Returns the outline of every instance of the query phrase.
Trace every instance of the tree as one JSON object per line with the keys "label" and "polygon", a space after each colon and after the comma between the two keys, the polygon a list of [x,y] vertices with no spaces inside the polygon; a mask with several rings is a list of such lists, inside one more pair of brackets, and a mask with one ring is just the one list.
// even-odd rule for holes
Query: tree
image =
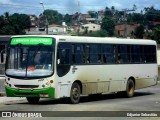
{"label": "tree", "polygon": [[95,11],[88,11],[88,13],[91,17],[92,18],[98,18],[98,13]]}
{"label": "tree", "polygon": [[12,35],[21,34],[25,34],[24,29],[28,29],[30,26],[30,20],[29,16],[25,14],[21,14],[15,13],[12,15],[11,15],[7,12],[5,13],[3,14],[5,15],[0,16],[0,34],[3,35]]}
{"label": "tree", "polygon": [[160,43],[160,27],[155,27],[153,30],[153,34],[152,35],[154,40],[156,40],[159,45]]}
{"label": "tree", "polygon": [[145,19],[143,14],[137,13],[131,13],[127,15],[127,22],[133,23],[137,23],[144,24]]}
{"label": "tree", "polygon": [[144,14],[146,19],[149,21],[160,21],[160,16],[159,18],[160,14],[160,10],[156,10],[153,6],[145,8],[144,7],[145,13],[146,14]]}
{"label": "tree", "polygon": [[142,40],[144,33],[144,26],[143,25],[139,25],[141,26],[137,27],[134,33],[135,37],[137,38],[141,38]]}
{"label": "tree", "polygon": [[101,28],[104,30],[106,30],[109,36],[113,36],[114,34],[114,29],[115,25],[113,20],[109,17],[104,17],[102,21]]}
{"label": "tree", "polygon": [[109,36],[107,31],[105,30],[100,30],[98,31],[90,31],[88,34],[88,36],[97,37],[108,37]]}
{"label": "tree", "polygon": [[21,30],[22,29],[26,29],[30,28],[31,24],[29,16],[25,14],[21,14],[15,13],[14,14],[10,16],[11,22],[12,20],[12,25],[18,24]]}
{"label": "tree", "polygon": [[111,17],[112,16],[112,12],[110,8],[106,7],[105,10],[105,16],[107,16]]}
{"label": "tree", "polygon": [[53,10],[48,9],[44,11],[43,14],[46,18],[47,17],[49,24],[54,24],[52,23],[58,24],[62,24],[63,20],[63,18],[62,14],[61,14],[54,10]]}
{"label": "tree", "polygon": [[64,22],[65,20],[66,24],[71,25],[72,19],[71,15],[67,14],[64,16]]}

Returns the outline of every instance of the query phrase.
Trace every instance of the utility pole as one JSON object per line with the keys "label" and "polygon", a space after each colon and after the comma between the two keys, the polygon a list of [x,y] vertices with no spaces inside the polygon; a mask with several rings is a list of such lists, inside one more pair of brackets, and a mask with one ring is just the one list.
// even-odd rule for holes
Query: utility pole
{"label": "utility pole", "polygon": [[80,28],[80,1],[79,0],[77,1],[78,9],[78,17],[79,17],[77,21],[78,28],[78,32],[77,30],[79,36]]}
{"label": "utility pole", "polygon": [[136,5],[133,5],[133,9],[126,9],[122,10],[124,11],[124,23],[125,21],[124,28],[124,37],[127,37],[127,12],[131,12],[136,10],[136,8],[137,10]]}
{"label": "utility pole", "polygon": [[[48,20],[46,15],[43,16],[45,16],[45,24],[46,30],[46,34],[48,34]],[[39,3],[42,5],[43,9],[43,11],[45,11],[45,9],[42,1]],[[42,13],[44,14],[44,12]]]}

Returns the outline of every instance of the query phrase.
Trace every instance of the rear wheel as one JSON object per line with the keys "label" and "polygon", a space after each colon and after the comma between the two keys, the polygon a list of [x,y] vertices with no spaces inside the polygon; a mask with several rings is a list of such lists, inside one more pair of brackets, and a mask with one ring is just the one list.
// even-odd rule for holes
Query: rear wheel
{"label": "rear wheel", "polygon": [[26,98],[29,103],[32,104],[37,104],[39,102],[40,98],[38,97],[28,97]]}
{"label": "rear wheel", "polygon": [[70,96],[70,100],[72,104],[76,104],[79,103],[80,99],[81,89],[80,90],[80,85],[77,83],[73,83],[72,88],[71,86]]}
{"label": "rear wheel", "polygon": [[127,83],[126,90],[126,96],[129,97],[133,97],[134,95],[135,85],[133,80],[131,79],[129,79]]}

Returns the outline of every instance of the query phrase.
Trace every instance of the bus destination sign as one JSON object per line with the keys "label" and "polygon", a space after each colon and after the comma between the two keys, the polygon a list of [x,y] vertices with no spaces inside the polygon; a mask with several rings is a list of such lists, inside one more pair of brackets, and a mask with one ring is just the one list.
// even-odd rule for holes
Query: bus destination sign
{"label": "bus destination sign", "polygon": [[12,38],[11,41],[11,45],[15,45],[19,44],[26,45],[35,45],[39,44],[50,45],[52,44],[52,38],[45,38],[31,37],[25,37],[21,38]]}

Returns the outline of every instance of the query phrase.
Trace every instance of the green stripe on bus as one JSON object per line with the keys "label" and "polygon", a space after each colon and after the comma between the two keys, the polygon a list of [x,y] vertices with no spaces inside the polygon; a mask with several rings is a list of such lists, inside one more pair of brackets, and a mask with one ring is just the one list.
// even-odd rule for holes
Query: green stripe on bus
{"label": "green stripe on bus", "polygon": [[31,90],[32,89],[28,90],[30,89],[26,90],[20,89],[11,88],[7,86],[5,86],[6,94],[7,97],[40,97],[40,94],[48,94],[48,98],[54,98],[55,96],[55,88],[51,87],[39,89],[35,89]]}
{"label": "green stripe on bus", "polygon": [[26,45],[35,45],[39,44],[50,45],[52,44],[52,38],[45,38],[41,37],[43,38],[33,37],[25,37],[21,38],[12,38],[11,41],[11,45],[15,45],[19,44]]}

